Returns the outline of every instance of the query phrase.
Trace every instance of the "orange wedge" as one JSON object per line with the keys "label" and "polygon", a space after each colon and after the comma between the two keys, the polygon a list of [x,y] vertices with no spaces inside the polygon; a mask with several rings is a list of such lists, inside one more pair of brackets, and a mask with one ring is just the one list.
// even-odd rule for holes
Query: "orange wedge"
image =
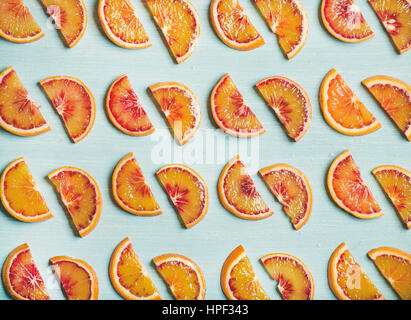
{"label": "orange wedge", "polygon": [[411,86],[400,80],[391,77],[383,76],[375,76],[365,79],[362,83],[371,93],[385,111],[406,137],[407,139],[411,141]]}
{"label": "orange wedge", "polygon": [[69,300],[97,300],[99,291],[98,288],[98,281],[97,276],[91,266],[83,260],[73,259],[66,256],[56,256],[58,257],[49,258],[54,270],[59,278],[66,295]]}
{"label": "orange wedge", "polygon": [[112,254],[109,267],[109,276],[113,286],[119,295],[128,300],[162,300],[157,290],[144,267],[141,263],[136,253],[134,252],[133,247],[128,237],[121,241]]}
{"label": "orange wedge", "polygon": [[278,281],[277,287],[281,295],[284,300],[314,300],[314,292],[315,288],[313,278],[307,267],[302,261],[295,257],[287,254],[279,253],[274,253],[263,256],[260,260],[273,280]]}
{"label": "orange wedge", "polygon": [[197,264],[190,259],[182,255],[176,254],[165,254],[152,259],[157,269],[161,276],[167,284],[175,299],[180,300],[204,300],[206,288],[204,277],[201,270]]}
{"label": "orange wedge", "polygon": [[129,0],[99,0],[98,13],[101,24],[108,38],[118,46],[130,49],[139,49],[151,46],[151,43],[138,17],[137,17],[135,9]]}
{"label": "orange wedge", "polygon": [[34,180],[26,163],[24,158],[19,158],[8,165],[2,174],[0,182],[0,195],[4,208],[15,218],[24,222],[34,222],[43,221],[52,217],[53,217],[44,199],[39,190],[38,186]]}
{"label": "orange wedge", "polygon": [[364,105],[352,91],[335,69],[332,69],[323,79],[319,94],[320,104],[324,118],[331,127],[340,133],[353,136],[369,134],[377,130],[382,126],[377,119],[372,115]]}
{"label": "orange wedge", "polygon": [[302,4],[299,0],[254,0],[257,6],[273,33],[277,34],[279,45],[288,59],[293,58],[301,49],[304,45],[308,34],[308,18],[305,10]]}
{"label": "orange wedge", "polygon": [[167,165],[158,170],[156,174],[178,213],[185,227],[190,228],[199,223],[205,216],[208,210],[209,197],[207,185],[201,176],[192,169],[186,166],[178,164],[173,164],[171,165]]}
{"label": "orange wedge", "polygon": [[379,247],[381,248],[374,249],[368,252],[368,255],[373,261],[381,273],[400,297],[404,300],[411,300],[411,255],[398,249],[387,247]]}
{"label": "orange wedge", "polygon": [[23,0],[9,0],[0,2],[0,36],[10,41],[18,43],[25,43],[34,41],[44,36],[43,32],[30,13],[28,7],[24,4]]}
{"label": "orange wedge", "polygon": [[2,279],[5,288],[12,298],[18,300],[48,300],[50,299],[45,287],[44,282],[35,264],[31,254],[29,246],[27,244],[23,244],[13,250],[8,256],[3,264],[2,273]]}
{"label": "orange wedge", "polygon": [[411,172],[396,166],[389,165],[385,165],[376,168],[372,172],[381,186],[382,187],[396,209],[400,217],[409,230],[411,227]]}
{"label": "orange wedge", "polygon": [[296,230],[300,229],[307,221],[310,216],[312,207],[312,194],[310,185],[304,174],[299,170],[287,164],[278,164],[258,170],[270,190],[277,199],[283,206],[283,209],[291,221],[291,222]]}
{"label": "orange wedge", "polygon": [[308,96],[301,86],[288,78],[277,76],[273,76],[262,80],[256,84],[258,90],[267,103],[274,111],[276,115],[284,127],[290,138],[298,142],[305,134],[310,126],[312,115],[312,110],[310,101]]}
{"label": "orange wedge", "polygon": [[199,40],[200,32],[200,23],[198,13],[192,4],[187,0],[145,0],[148,7],[157,25],[161,30],[164,38],[177,63],[181,63],[191,56]]}
{"label": "orange wedge", "polygon": [[201,111],[199,103],[193,92],[186,86],[182,84],[174,82],[167,82],[165,83],[159,83],[149,87],[151,92],[164,114],[170,126],[177,141],[182,145],[188,142],[194,135],[197,131],[199,127],[201,119]]}
{"label": "orange wedge", "polygon": [[265,130],[251,109],[246,103],[243,97],[228,74],[225,74],[215,86],[211,94],[210,100],[213,117],[218,126],[227,133],[239,137],[251,137],[263,134]]}
{"label": "orange wedge", "polygon": [[383,300],[385,299],[361,268],[349,251],[345,243],[342,243],[333,253],[328,264],[328,280],[330,288],[336,297],[341,300]]}
{"label": "orange wedge", "polygon": [[97,225],[100,217],[102,206],[101,194],[97,184],[93,178],[86,171],[72,167],[62,167],[49,174],[48,177],[51,181],[60,195],[62,202],[70,215],[79,235],[83,237],[90,233]]}
{"label": "orange wedge", "polygon": [[220,201],[226,209],[238,217],[247,220],[259,220],[271,216],[273,213],[268,207],[258,192],[253,181],[247,172],[246,168],[238,155],[226,165],[220,175],[218,183],[218,190]]}

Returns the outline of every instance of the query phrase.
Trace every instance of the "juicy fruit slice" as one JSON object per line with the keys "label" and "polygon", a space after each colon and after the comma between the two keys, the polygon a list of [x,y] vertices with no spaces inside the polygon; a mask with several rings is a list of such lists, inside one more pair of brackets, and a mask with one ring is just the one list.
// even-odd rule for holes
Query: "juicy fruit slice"
{"label": "juicy fruit slice", "polygon": [[270,300],[269,296],[265,292],[257,278],[253,270],[250,260],[246,254],[244,249],[241,245],[232,251],[225,261],[222,268],[220,281],[223,292],[229,300]]}
{"label": "juicy fruit slice", "polygon": [[24,4],[23,0],[9,0],[0,2],[0,35],[7,40],[18,43],[25,43],[34,41],[44,36],[43,32],[30,13],[28,7]]}
{"label": "juicy fruit slice", "polygon": [[229,47],[239,50],[251,50],[259,47],[265,44],[263,39],[256,29],[251,23],[243,8],[239,5],[238,0],[212,0],[210,7],[210,16],[214,30],[220,39]]}
{"label": "juicy fruit slice", "polygon": [[411,86],[400,80],[391,77],[383,76],[375,76],[365,79],[362,83],[367,88],[393,121],[403,133],[407,139],[411,141]]}
{"label": "juicy fruit slice", "polygon": [[336,297],[341,300],[381,300],[385,299],[361,268],[349,251],[345,243],[342,243],[333,253],[328,264],[328,280],[330,288]]}
{"label": "juicy fruit slice", "polygon": [[199,223],[205,216],[208,210],[209,197],[207,185],[201,176],[192,169],[183,165],[175,164],[167,165],[157,171],[157,176],[173,204],[186,228],[190,228]]}
{"label": "juicy fruit slice", "polygon": [[35,264],[31,254],[29,246],[27,244],[23,244],[13,250],[8,256],[3,264],[2,273],[2,278],[5,288],[12,298],[19,300],[48,300],[50,299],[48,295],[42,278]]}
{"label": "juicy fruit slice", "polygon": [[115,127],[124,133],[135,136],[147,135],[153,133],[155,129],[132,87],[127,75],[122,75],[115,80],[108,91],[106,101],[106,106],[107,112],[111,121]]}
{"label": "juicy fruit slice", "polygon": [[308,34],[308,18],[305,10],[302,4],[299,0],[254,0],[257,6],[273,33],[277,35],[279,44],[284,53],[287,57],[289,59],[293,58],[301,49],[304,45]]}
{"label": "juicy fruit slice", "polygon": [[278,164],[261,169],[259,172],[270,190],[277,199],[283,206],[283,209],[290,219],[293,225],[296,230],[300,229],[307,221],[310,216],[312,207],[312,194],[310,185],[307,179],[303,173],[297,169],[287,164]]}
{"label": "juicy fruit slice", "polygon": [[150,188],[146,182],[140,167],[137,162],[132,152],[130,153],[119,162],[114,171],[112,179],[112,185],[113,195],[117,203],[125,210],[136,215],[145,215],[149,216],[162,214],[162,212],[152,193]]}
{"label": "juicy fruit slice", "polygon": [[108,38],[118,46],[130,49],[136,49],[145,48],[151,46],[151,43],[139,19],[136,14],[135,9],[129,0],[99,0],[98,13],[101,24]]}
{"label": "juicy fruit slice", "polygon": [[137,255],[134,251],[131,242],[127,236],[116,248],[111,257],[109,268],[109,274],[111,282],[117,293],[125,299],[130,300],[162,300],[157,290],[144,267],[141,263]]}
{"label": "juicy fruit slice", "polygon": [[284,300],[314,300],[314,283],[312,275],[304,263],[296,257],[287,254],[279,253],[273,253],[265,256],[260,259],[266,270],[272,278],[274,280],[279,282],[277,287]]}
{"label": "juicy fruit slice", "polygon": [[41,0],[41,1],[47,12],[53,19],[56,26],[61,32],[67,44],[70,48],[74,47],[81,39],[85,32],[87,24],[87,10],[82,0]]}
{"label": "juicy fruit slice", "polygon": [[43,221],[52,217],[53,217],[43,197],[40,192],[38,187],[32,176],[24,158],[19,158],[8,165],[1,176],[0,187],[0,195],[4,208],[15,218],[24,222],[34,222]]}
{"label": "juicy fruit slice", "polygon": [[310,101],[308,96],[301,86],[287,78],[278,76],[274,76],[262,80],[256,84],[258,90],[267,103],[274,111],[286,130],[290,138],[298,142],[305,134],[310,126],[312,115],[312,110]]}
{"label": "juicy fruit slice", "polygon": [[201,270],[197,264],[190,259],[182,255],[174,254],[165,254],[152,259],[158,271],[169,287],[174,297],[178,300],[204,300],[206,288],[204,277]]}
{"label": "juicy fruit slice", "polygon": [[161,30],[164,38],[177,63],[181,63],[191,56],[199,40],[200,32],[200,23],[198,13],[192,4],[187,0],[146,0],[147,5],[156,23]]}
{"label": "juicy fruit slice", "polygon": [[411,300],[411,255],[398,249],[386,247],[379,247],[381,248],[374,249],[368,252],[368,256],[372,259],[381,273],[400,297],[404,300]]}
{"label": "juicy fruit slice", "polygon": [[96,110],[95,101],[91,93],[84,83],[74,77],[60,76],[48,78],[40,82],[40,83],[62,120],[70,137],[75,144],[85,138],[89,133],[94,123]]}
{"label": "juicy fruit slice", "polygon": [[22,136],[32,136],[41,134],[51,129],[44,119],[39,110],[40,106],[33,101],[24,87],[13,67],[9,67],[0,74],[0,126],[11,133]]}
{"label": "juicy fruit slice", "polygon": [[170,125],[174,135],[178,142],[183,145],[191,139],[197,131],[199,127],[201,119],[201,111],[199,103],[193,92],[189,88],[182,84],[174,82],[168,82],[164,83],[159,83],[154,85],[149,88],[156,101],[160,107]]}
{"label": "juicy fruit slice", "polygon": [[363,180],[359,169],[349,151],[347,150],[335,158],[328,171],[327,184],[330,194],[338,206],[358,218],[368,219],[379,217],[383,214],[378,204],[374,198],[370,190]]}
{"label": "juicy fruit slice", "polygon": [[273,213],[268,207],[256,189],[255,185],[251,178],[248,174],[245,166],[241,161],[239,156],[235,156],[225,167],[220,175],[218,185],[218,190],[220,201],[226,209],[238,217],[247,220],[259,220],[271,216]]}
{"label": "juicy fruit slice", "polygon": [[371,38],[375,35],[365,20],[358,5],[354,4],[354,0],[323,0],[321,7],[321,16],[324,25],[331,35],[340,40],[346,42],[360,42]]}
{"label": "juicy fruit slice", "polygon": [[411,173],[408,171],[399,167],[390,165],[384,165],[386,166],[381,166],[373,170],[372,172],[381,186],[382,187],[396,209],[400,217],[409,230],[411,227]]}
{"label": "juicy fruit slice", "polygon": [[99,291],[98,288],[98,279],[93,269],[89,264],[82,260],[70,258],[66,256],[58,256],[49,259],[54,269],[59,278],[66,295],[69,300],[97,300]]}
{"label": "juicy fruit slice", "polygon": [[368,0],[393,42],[399,53],[402,54],[411,48],[411,2],[408,0]]}
{"label": "juicy fruit slice", "polygon": [[225,74],[216,85],[213,90],[210,97],[212,114],[215,121],[220,128],[227,133],[239,137],[251,137],[263,134],[265,130],[251,109],[246,103],[243,97],[228,74]]}
{"label": "juicy fruit slice", "polygon": [[80,169],[72,167],[62,167],[49,174],[48,177],[54,185],[59,194],[64,205],[70,215],[77,230],[80,236],[83,237],[90,233],[97,225],[100,217],[102,206],[101,194],[97,184],[93,178],[86,172]]}
{"label": "juicy fruit slice", "polygon": [[335,69],[333,69],[324,77],[320,90],[320,103],[323,115],[328,124],[337,131],[343,134],[355,136],[356,135],[364,135],[378,130],[381,126],[377,119],[372,115],[364,105],[352,91]]}

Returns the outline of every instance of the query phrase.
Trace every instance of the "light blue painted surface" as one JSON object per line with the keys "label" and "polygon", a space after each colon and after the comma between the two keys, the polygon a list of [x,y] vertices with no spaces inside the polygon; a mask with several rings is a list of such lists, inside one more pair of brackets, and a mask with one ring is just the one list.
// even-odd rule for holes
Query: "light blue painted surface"
{"label": "light blue painted surface", "polygon": [[[0,169],[18,157],[24,156],[55,218],[42,223],[27,224],[14,220],[1,207],[0,222],[0,261],[4,260],[10,251],[24,242],[28,242],[41,273],[46,280],[52,298],[63,298],[48,270],[48,259],[58,254],[87,260],[94,268],[100,280],[100,299],[119,299],[108,278],[108,263],[113,249],[125,236],[129,236],[137,252],[151,275],[163,298],[172,298],[150,262],[157,255],[170,252],[184,254],[198,263],[205,274],[208,299],[224,299],[219,282],[220,269],[227,255],[240,243],[244,246],[264,287],[272,298],[279,299],[273,283],[257,260],[263,255],[274,252],[283,252],[295,255],[305,262],[314,276],[316,288],[315,298],[333,299],[327,280],[326,268],[331,252],[344,240],[356,259],[386,298],[395,299],[395,295],[366,255],[367,251],[378,246],[392,246],[410,252],[411,232],[406,230],[369,171],[382,164],[394,164],[410,170],[410,145],[359,82],[367,77],[378,74],[390,75],[411,83],[410,68],[410,53],[399,56],[366,0],[357,1],[375,34],[374,38],[359,44],[346,44],[335,39],[322,28],[318,17],[319,1],[303,0],[310,22],[308,40],[300,53],[289,62],[284,58],[277,44],[275,35],[270,32],[250,0],[239,0],[266,42],[264,46],[249,52],[236,51],[224,45],[213,32],[208,19],[209,0],[192,0],[202,21],[200,42],[193,55],[181,65],[174,64],[142,0],[132,0],[153,45],[144,50],[127,50],[116,46],[107,39],[100,28],[96,11],[97,1],[86,0],[89,18],[87,30],[83,38],[74,49],[66,49],[56,31],[47,27],[47,18],[38,1],[26,1],[46,35],[35,43],[20,45],[0,40],[0,70],[13,65],[34,100],[43,106],[41,110],[53,131],[33,138],[21,138],[0,130]],[[217,150],[222,159],[216,164],[190,164],[206,179],[210,192],[209,212],[200,224],[189,230],[182,228],[171,205],[155,177],[155,173],[164,163],[153,154],[156,138],[173,148],[181,149],[166,130],[166,123],[146,92],[148,86],[157,82],[174,81],[185,83],[194,91],[201,105],[203,116],[198,137],[216,126],[210,119],[208,97],[217,80],[228,71],[267,131],[257,143],[259,147],[251,163],[244,153],[244,160],[252,165],[250,171],[259,191],[275,214],[266,220],[251,222],[236,218],[220,205],[216,189],[218,177],[225,163],[235,156],[235,152]],[[101,220],[96,230],[84,239],[75,236],[51,186],[45,178],[49,172],[63,165],[76,166],[86,170],[96,179],[102,191],[103,205]],[[360,137],[344,136],[331,129],[322,118],[317,97],[322,78],[332,67],[336,68],[358,96],[382,124],[382,128],[373,134]],[[78,144],[71,144],[57,115],[38,85],[39,80],[56,75],[68,75],[78,77],[88,85],[97,102],[97,113],[95,125],[88,137]],[[356,219],[335,206],[326,193],[325,178],[331,160],[345,149],[350,149],[374,195],[385,213],[383,217],[367,221]],[[313,119],[307,134],[299,143],[293,143],[287,138],[277,120],[253,87],[257,81],[271,75],[281,75],[296,80],[307,92],[313,105]],[[313,189],[314,202],[311,219],[300,231],[295,231],[277,203],[256,173],[259,168],[281,162],[294,165],[306,174]],[[137,217],[123,211],[113,202],[109,185],[113,168],[121,158],[133,151],[164,213],[156,217]],[[115,78],[127,72],[134,88],[157,130],[152,136],[133,137],[122,134],[111,125],[104,111],[106,91]],[[237,139],[218,131],[217,136],[219,142],[235,144]],[[7,299],[5,291],[0,288],[0,299]],[[248,140],[239,140],[240,146],[246,146]],[[190,148],[190,142],[183,149]]]}

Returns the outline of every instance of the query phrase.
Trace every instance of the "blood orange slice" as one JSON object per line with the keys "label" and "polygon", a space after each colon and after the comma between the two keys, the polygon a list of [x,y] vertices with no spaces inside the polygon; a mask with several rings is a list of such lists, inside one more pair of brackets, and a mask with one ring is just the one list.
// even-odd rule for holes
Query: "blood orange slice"
{"label": "blood orange slice", "polygon": [[177,164],[170,165],[166,165],[157,171],[157,176],[173,204],[186,228],[190,228],[199,223],[207,213],[209,200],[208,189],[206,183],[200,175],[192,169],[183,165]]}
{"label": "blood orange slice", "polygon": [[321,11],[321,16],[324,25],[331,35],[340,40],[346,42],[360,42],[372,38],[374,34],[362,15],[360,8],[353,0],[322,0]]}
{"label": "blood orange slice", "polygon": [[369,219],[379,217],[383,214],[378,204],[374,198],[370,190],[363,180],[359,169],[349,151],[347,150],[334,159],[331,165],[328,173],[327,184],[331,196],[338,206],[358,218]]}
{"label": "blood orange slice", "polygon": [[48,177],[56,188],[66,209],[70,215],[79,235],[83,237],[90,233],[97,225],[100,218],[102,203],[100,191],[96,182],[88,173],[80,169],[72,167],[62,167],[49,174]]}
{"label": "blood orange slice", "polygon": [[213,90],[210,98],[212,114],[215,121],[220,128],[227,133],[239,137],[251,137],[263,134],[265,130],[251,109],[246,103],[243,97],[228,74],[225,74],[216,85]]}
{"label": "blood orange slice", "polygon": [[270,190],[275,196],[279,202],[283,205],[283,209],[291,221],[296,230],[300,229],[307,221],[310,216],[312,207],[312,194],[310,185],[307,179],[303,173],[297,169],[287,164],[278,164],[261,169],[259,172]]}
{"label": "blood orange slice", "polygon": [[200,32],[200,23],[198,13],[192,4],[187,0],[146,0],[147,5],[151,12],[155,21],[160,29],[167,44],[177,63],[181,63],[191,56],[199,40]]}
{"label": "blood orange slice", "polygon": [[44,282],[35,264],[31,254],[29,246],[27,244],[23,244],[13,250],[8,256],[3,264],[2,273],[2,278],[4,286],[11,297],[17,300],[48,300],[50,299],[45,287]]}
{"label": "blood orange slice", "polygon": [[108,91],[106,101],[106,106],[107,112],[111,121],[115,127],[124,133],[135,136],[147,135],[153,133],[155,129],[132,87],[127,75],[122,75],[115,80]]}
{"label": "blood orange slice", "polygon": [[178,300],[204,300],[206,288],[204,277],[200,268],[194,261],[182,255],[176,254],[165,254],[152,259],[158,271],[168,286],[174,297]]}
{"label": "blood orange slice", "polygon": [[305,134],[310,126],[312,115],[312,110],[310,101],[308,96],[303,89],[303,88],[293,81],[287,78],[278,76],[266,78],[255,84],[258,90],[267,103],[274,111],[286,130],[290,138],[296,141],[300,140]]}
{"label": "blood orange slice", "polygon": [[59,278],[66,295],[69,300],[97,300],[99,292],[98,287],[98,279],[93,269],[89,264],[82,260],[70,258],[66,256],[58,256],[56,257],[50,258],[50,262],[52,263],[54,270]]}
{"label": "blood orange slice", "polygon": [[260,259],[266,270],[272,278],[274,280],[279,282],[277,287],[284,300],[314,300],[314,290],[315,290],[313,277],[307,267],[302,261],[295,257],[287,254],[279,253],[275,253],[266,255]]}
{"label": "blood orange slice", "polygon": [[134,252],[133,247],[128,237],[127,236],[116,248],[111,257],[109,269],[109,274],[111,282],[117,293],[125,299],[130,300],[162,300],[157,290],[143,265],[141,263],[136,253]]}

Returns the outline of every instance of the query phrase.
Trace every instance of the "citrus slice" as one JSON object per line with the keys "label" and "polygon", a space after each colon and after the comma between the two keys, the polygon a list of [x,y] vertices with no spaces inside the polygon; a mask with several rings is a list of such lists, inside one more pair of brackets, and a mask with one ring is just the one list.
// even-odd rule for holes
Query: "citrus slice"
{"label": "citrus slice", "polygon": [[17,300],[48,300],[50,299],[45,287],[44,282],[35,264],[31,254],[29,246],[27,244],[23,244],[13,250],[8,256],[3,264],[2,273],[2,278],[4,286],[11,297]]}
{"label": "citrus slice", "polygon": [[100,191],[96,182],[88,173],[80,169],[72,167],[62,167],[49,174],[48,177],[56,188],[66,209],[70,215],[79,235],[83,237],[90,233],[97,225],[100,218],[102,203]]}
{"label": "citrus slice", "polygon": [[220,175],[218,183],[218,190],[220,201],[226,209],[238,217],[247,220],[259,220],[271,216],[273,213],[268,207],[258,192],[253,181],[247,172],[246,168],[238,155],[226,164]]}
{"label": "citrus slice", "polygon": [[411,141],[411,86],[400,80],[391,77],[383,76],[376,76],[365,79],[362,83],[367,88],[385,111],[406,137],[407,139]]}
{"label": "citrus slice", "polygon": [[299,170],[287,164],[277,164],[261,169],[259,172],[270,190],[277,199],[283,206],[283,209],[287,215],[296,230],[300,229],[307,221],[310,216],[312,207],[312,194],[310,185],[304,174]]}
{"label": "citrus slice", "polygon": [[206,183],[200,175],[192,169],[183,165],[177,164],[170,165],[166,165],[157,171],[157,176],[173,204],[186,228],[190,228],[199,223],[207,213],[209,201],[208,189]]}
{"label": "citrus slice", "polygon": [[364,105],[352,91],[335,69],[332,69],[324,78],[321,85],[319,98],[323,115],[328,124],[334,129],[339,132],[346,135],[356,136],[371,133],[379,129],[381,125],[378,121],[368,110]]}
{"label": "citrus slice", "polygon": [[26,163],[24,158],[19,158],[8,165],[2,174],[0,182],[0,195],[4,208],[15,218],[24,222],[34,222],[43,221],[52,217],[53,217],[44,199],[39,190],[38,186],[34,180]]}
{"label": "citrus slice", "polygon": [[404,300],[411,300],[411,255],[398,249],[387,247],[379,247],[368,252],[368,255],[373,261],[381,273],[400,297]]}
{"label": "citrus slice", "polygon": [[375,218],[383,215],[383,214],[378,204],[374,198],[370,190],[363,180],[359,169],[349,151],[347,150],[333,160],[328,172],[327,183],[328,189],[332,198],[339,207],[358,218],[366,219]]}
{"label": "citrus slice", "polygon": [[82,0],[41,0],[42,3],[48,14],[53,18],[56,28],[61,31],[61,33],[65,40],[68,47],[72,48],[78,43],[83,36],[85,32],[87,24],[87,10]]}
{"label": "citrus slice", "polygon": [[141,263],[136,253],[134,252],[133,247],[128,237],[127,237],[118,244],[111,257],[109,268],[109,276],[112,284],[119,295],[128,300],[162,300],[157,290],[143,265]]}
{"label": "citrus slice", "polygon": [[235,85],[230,76],[227,74],[221,78],[212,91],[210,99],[213,118],[219,127],[228,134],[239,137],[251,137],[263,134],[265,130],[251,109],[246,103],[244,98]]}
{"label": "citrus slice", "polygon": [[361,268],[349,251],[345,243],[343,243],[338,247],[336,248],[331,257],[328,264],[328,280],[330,288],[336,297],[341,300],[383,300],[385,299]]}
{"label": "citrus slice", "polygon": [[291,255],[280,253],[274,253],[266,255],[260,259],[266,270],[272,278],[273,280],[278,281],[277,287],[284,300],[313,300],[315,287],[313,277],[305,264],[297,258]]}
{"label": "citrus slice", "polygon": [[386,165],[375,168],[372,172],[381,186],[382,187],[396,209],[400,217],[409,230],[411,227],[411,173],[408,171],[399,167],[390,165]]}
{"label": "citrus slice", "polygon": [[99,291],[98,286],[98,281],[97,276],[91,266],[83,260],[73,259],[66,256],[58,256],[56,257],[50,258],[54,270],[59,278],[66,295],[69,300],[97,300]]}
{"label": "citrus slice", "polygon": [[333,36],[341,41],[354,43],[364,41],[373,37],[374,34],[362,15],[360,8],[353,0],[322,0],[321,11],[321,15],[324,26],[329,32]]}
{"label": "citrus slice", "polygon": [[187,0],[146,0],[147,5],[157,25],[161,30],[164,38],[177,63],[181,63],[191,56],[199,40],[200,32],[200,23],[198,13],[192,4]]}
{"label": "citrus slice", "polygon": [[39,110],[40,106],[33,101],[24,87],[13,67],[9,67],[0,74],[0,126],[11,133],[22,136],[32,136],[41,134],[51,129],[44,119]]}
{"label": "citrus slice", "polygon": [[9,0],[0,2],[0,35],[7,40],[18,43],[25,43],[34,41],[44,36],[44,34],[41,29],[32,16],[28,8],[24,3],[23,0]]}
{"label": "citrus slice", "polygon": [[262,15],[273,33],[277,35],[279,44],[284,53],[287,57],[289,59],[293,58],[301,49],[304,45],[307,38],[309,24],[307,15],[302,3],[298,0],[255,0],[255,2]]}
{"label": "citrus slice", "polygon": [[288,78],[277,76],[273,76],[262,80],[256,84],[258,90],[267,103],[274,111],[280,121],[283,125],[291,139],[298,141],[304,136],[310,126],[312,115],[312,110],[310,101],[308,96],[301,86]]}
{"label": "citrus slice", "polygon": [[230,254],[226,259],[222,268],[220,281],[223,292],[229,300],[271,300],[262,287],[255,274],[250,260],[246,254],[244,248],[240,245],[230,253]]}
{"label": "citrus slice", "polygon": [[70,137],[75,144],[85,138],[89,133],[94,123],[96,110],[95,101],[93,96],[85,84],[78,79],[66,76],[58,76],[48,78],[40,82],[40,83],[62,120]]}
{"label": "citrus slice", "polygon": [[239,50],[251,50],[259,47],[265,44],[264,40],[253,25],[243,9],[238,2],[238,0],[212,0],[210,7],[210,17],[214,29],[219,38],[229,47]]}
{"label": "citrus slice", "polygon": [[99,0],[98,13],[101,24],[108,38],[118,46],[130,49],[139,49],[151,46],[151,43],[138,17],[137,17],[135,9],[129,0]]}
{"label": "citrus slice", "polygon": [[402,54],[411,48],[411,2],[408,0],[369,0],[370,4],[376,13],[379,19],[392,40],[399,53]]}
{"label": "citrus slice", "polygon": [[180,300],[204,300],[206,288],[204,277],[200,268],[194,261],[182,255],[176,254],[165,254],[152,259],[157,269],[161,276],[167,284],[175,299]]}
{"label": "citrus slice", "polygon": [[119,162],[114,171],[112,179],[112,189],[114,198],[121,208],[133,214],[137,215],[152,216],[161,214],[162,212],[152,193],[150,188],[146,182],[140,167],[137,162],[132,152],[130,153]]}
{"label": "citrus slice", "polygon": [[167,82],[165,83],[159,83],[149,87],[151,92],[164,114],[172,130],[175,137],[180,144],[183,145],[191,139],[197,131],[199,127],[201,119],[201,111],[199,103],[193,92],[189,88],[182,84],[174,82]]}

